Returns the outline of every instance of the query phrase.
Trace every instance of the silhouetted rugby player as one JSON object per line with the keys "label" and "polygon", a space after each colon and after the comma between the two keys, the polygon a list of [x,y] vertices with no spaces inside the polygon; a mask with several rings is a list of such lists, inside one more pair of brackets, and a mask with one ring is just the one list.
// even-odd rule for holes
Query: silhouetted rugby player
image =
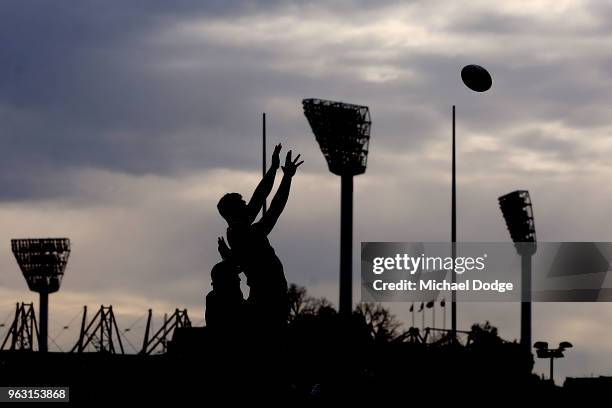
{"label": "silhouetted rugby player", "polygon": [[206,325],[217,334],[224,336],[230,336],[242,327],[245,322],[246,316],[246,306],[243,294],[240,287],[240,270],[236,264],[231,259],[231,254],[226,250],[227,246],[223,238],[219,238],[219,250],[223,260],[212,267],[211,276],[213,290],[208,293],[206,297],[206,308],[205,313]]}
{"label": "silhouetted rugby player", "polygon": [[268,239],[268,234],[272,231],[288,200],[292,178],[303,161],[298,162],[300,154],[293,161],[291,150],[287,153],[283,171],[283,178],[268,210],[259,221],[254,222],[274,184],[275,176],[280,164],[279,156],[281,148],[280,144],[274,148],[271,166],[257,187],[248,205],[239,193],[230,193],[223,196],[217,206],[220,213],[228,224],[227,235],[228,243],[231,248],[232,258],[245,274],[250,291],[248,301],[252,308],[252,315],[256,320],[254,324],[271,329],[281,327],[286,324],[288,312],[287,284],[282,265]]}

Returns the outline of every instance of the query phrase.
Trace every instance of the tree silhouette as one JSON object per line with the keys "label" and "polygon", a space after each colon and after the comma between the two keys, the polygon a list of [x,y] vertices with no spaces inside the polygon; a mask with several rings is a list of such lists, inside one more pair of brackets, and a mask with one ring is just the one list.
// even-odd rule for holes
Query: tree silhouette
{"label": "tree silhouette", "polygon": [[489,321],[487,321],[483,324],[473,324],[469,335],[469,343],[476,346],[494,346],[502,344],[504,341],[498,334],[497,328],[491,325]]}
{"label": "tree silhouette", "polygon": [[[353,324],[364,325],[367,330],[368,336],[376,342],[382,343],[391,341],[400,335],[399,330],[402,324],[390,310],[377,303],[360,303],[356,307],[353,313]],[[289,322],[294,322],[301,318],[314,318],[319,319],[333,317],[337,315],[337,311],[327,299],[310,296],[307,292],[306,288],[295,284],[291,284],[288,289],[289,307],[290,311],[289,316]]]}
{"label": "tree silhouette", "polygon": [[362,318],[367,326],[371,336],[377,343],[382,342],[388,342],[393,340],[400,334],[399,329],[402,324],[390,310],[377,303],[359,303],[355,309],[354,314]]}
{"label": "tree silhouette", "polygon": [[333,307],[330,301],[324,298],[318,298],[308,295],[306,288],[292,283],[288,288],[289,310],[289,322],[295,321],[295,319],[301,316],[311,316],[318,315],[323,312],[328,313]]}

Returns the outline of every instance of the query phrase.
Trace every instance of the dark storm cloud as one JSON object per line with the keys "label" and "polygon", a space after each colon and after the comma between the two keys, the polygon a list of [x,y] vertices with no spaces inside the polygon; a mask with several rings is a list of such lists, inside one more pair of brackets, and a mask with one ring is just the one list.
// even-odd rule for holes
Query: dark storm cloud
{"label": "dark storm cloud", "polygon": [[[318,9],[323,17],[336,16],[341,11],[361,21],[381,13],[370,4],[341,1],[323,5],[319,3],[234,2],[181,2],[79,3],[5,4],[0,37],[8,39],[0,48],[0,112],[2,137],[10,148],[2,151],[0,158],[4,200],[57,196],[71,192],[70,183],[49,174],[66,172],[66,177],[80,168],[98,168],[137,174],[175,174],[190,170],[220,167],[255,168],[260,113],[274,97],[292,105],[284,109],[296,111],[288,116],[282,112],[271,118],[277,137],[291,140],[292,135],[310,133],[300,114],[300,98],[309,96],[352,100],[372,106],[378,149],[415,151],[446,135],[450,102],[465,99],[466,93],[456,74],[463,64],[474,62],[468,51],[458,54],[435,48],[409,47],[404,53],[390,52],[376,42],[323,41],[311,57],[294,67],[287,65],[301,45],[314,45],[320,38],[313,37],[310,44],[280,44],[250,43],[248,36],[224,43],[212,34],[197,38],[175,38],[172,27],[191,22],[207,27],[218,21],[244,23],[240,18],[274,22],[275,17]],[[464,130],[500,132],[515,123],[562,117],[568,125],[585,127],[605,123],[603,112],[589,108],[592,102],[608,100],[608,93],[597,86],[606,72],[606,60],[586,71],[588,75],[575,76],[582,63],[564,57],[553,62],[541,61],[532,49],[509,49],[506,53],[478,59],[494,73],[495,89],[501,96],[494,105],[472,98],[460,106]],[[509,34],[516,25],[525,26],[522,18],[508,16],[502,25],[500,16],[485,13],[459,17],[447,23],[447,36],[486,33]],[[387,81],[364,81],[362,70],[386,65],[400,74],[413,71],[415,76]],[[299,145],[308,154],[318,154],[315,145]],[[323,57],[330,69],[320,70],[315,62]],[[563,56],[570,51],[557,44]]]}
{"label": "dark storm cloud", "polygon": [[163,69],[163,63],[172,59],[172,49],[157,48],[150,40],[155,34],[179,21],[237,13],[260,5],[254,3],[229,5],[225,2],[146,2],[3,2],[2,7],[0,58],[0,130],[4,146],[0,158],[3,199],[15,199],[66,193],[69,188],[61,183],[61,178],[50,174],[83,167],[103,168],[134,173],[165,173],[192,167],[245,166],[244,137],[252,130],[236,119],[251,114],[248,110],[262,73],[255,65],[246,71],[236,69],[249,63],[249,55],[232,55],[232,63],[222,48],[204,47],[198,51],[212,61],[210,70],[202,67],[197,74]]}
{"label": "dark storm cloud", "polygon": [[[5,145],[0,157],[3,186],[1,195],[4,200],[56,196],[71,192],[70,181],[50,174],[90,167],[139,174],[170,174],[190,169],[222,167],[244,168],[256,166],[253,150],[257,148],[258,119],[266,98],[271,91],[280,96],[289,95],[298,111],[301,96],[311,88],[312,79],[300,72],[289,73],[266,66],[268,59],[277,60],[284,50],[269,52],[264,49],[232,48],[204,40],[185,45],[178,43],[161,44],[155,40],[158,34],[180,22],[236,17],[250,13],[265,13],[275,2],[236,2],[173,2],[135,2],[24,3],[4,3],[0,37],[5,39],[0,46],[0,128]],[[174,61],[183,61],[186,56],[194,56],[198,68],[175,66]],[[347,82],[329,75],[328,80],[340,89],[347,86]],[[333,7],[345,7],[342,1]],[[323,88],[333,92],[333,86]]]}

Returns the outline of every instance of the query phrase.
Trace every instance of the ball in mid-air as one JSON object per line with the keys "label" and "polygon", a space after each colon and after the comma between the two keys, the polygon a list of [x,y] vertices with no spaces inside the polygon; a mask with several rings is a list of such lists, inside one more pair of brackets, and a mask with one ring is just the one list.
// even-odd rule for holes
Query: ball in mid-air
{"label": "ball in mid-air", "polygon": [[478,92],[484,92],[491,88],[492,80],[491,76],[487,70],[481,66],[473,64],[463,67],[461,73],[461,77],[465,85],[472,90]]}

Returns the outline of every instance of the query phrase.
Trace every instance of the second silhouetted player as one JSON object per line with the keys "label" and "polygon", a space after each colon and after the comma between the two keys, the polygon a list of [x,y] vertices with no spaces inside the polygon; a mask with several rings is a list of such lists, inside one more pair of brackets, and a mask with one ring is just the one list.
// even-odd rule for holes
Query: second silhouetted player
{"label": "second silhouetted player", "polygon": [[292,178],[303,161],[298,162],[300,155],[293,159],[291,150],[287,153],[285,163],[282,167],[283,178],[267,212],[255,223],[255,218],[260,211],[266,198],[273,188],[276,172],[280,166],[280,156],[281,144],[275,147],[270,168],[261,180],[248,204],[244,200],[239,193],[228,193],[221,198],[217,206],[221,216],[228,222],[227,237],[233,259],[247,277],[247,284],[250,289],[248,300],[254,322],[258,327],[270,330],[279,330],[287,323],[288,309],[287,284],[282,264],[269,241],[268,236],[274,227],[288,200]]}

